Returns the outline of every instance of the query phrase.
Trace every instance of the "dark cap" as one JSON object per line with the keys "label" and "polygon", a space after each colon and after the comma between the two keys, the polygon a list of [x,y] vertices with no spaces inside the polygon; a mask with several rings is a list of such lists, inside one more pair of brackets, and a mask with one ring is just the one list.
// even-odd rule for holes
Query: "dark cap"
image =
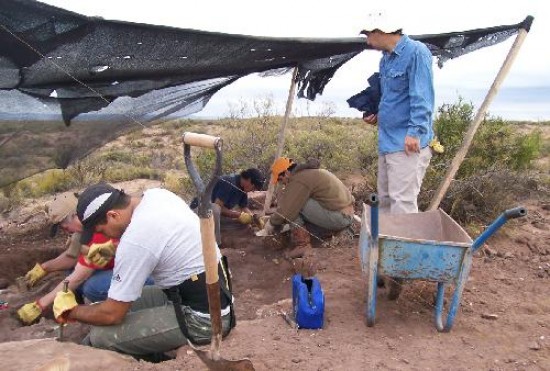
{"label": "dark cap", "polygon": [[249,179],[252,184],[257,189],[255,190],[260,190],[262,189],[265,182],[265,178],[261,171],[255,168],[249,168],[241,173],[241,176],[247,179]]}
{"label": "dark cap", "polygon": [[80,242],[83,244],[88,244],[94,233],[96,224],[100,221],[125,192],[115,188],[106,183],[98,183],[87,188],[79,197],[76,209],[77,215],[83,226]]}

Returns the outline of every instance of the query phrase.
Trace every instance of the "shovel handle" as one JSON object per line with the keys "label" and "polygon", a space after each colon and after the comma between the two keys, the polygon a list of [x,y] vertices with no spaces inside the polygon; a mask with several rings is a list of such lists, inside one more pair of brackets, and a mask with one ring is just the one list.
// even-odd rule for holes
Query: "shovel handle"
{"label": "shovel handle", "polygon": [[183,133],[183,142],[188,145],[197,147],[210,148],[220,148],[222,144],[222,140],[220,137],[210,136],[212,135],[194,133],[188,132]]}
{"label": "shovel handle", "polygon": [[202,248],[205,267],[207,292],[212,330],[212,341],[211,346],[212,354],[214,359],[219,359],[220,355],[220,349],[222,337],[221,303],[218,270],[218,262],[217,251],[215,245],[214,220],[211,213],[208,218],[200,218],[200,224]]}

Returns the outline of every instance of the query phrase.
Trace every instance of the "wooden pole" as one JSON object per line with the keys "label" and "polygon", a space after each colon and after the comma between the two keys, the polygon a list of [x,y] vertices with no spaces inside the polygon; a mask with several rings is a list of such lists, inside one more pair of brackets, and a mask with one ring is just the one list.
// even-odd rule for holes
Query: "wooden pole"
{"label": "wooden pole", "polygon": [[[286,106],[284,118],[278,133],[278,141],[277,150],[275,155],[275,159],[279,158],[282,154],[284,148],[285,138],[285,131],[292,108],[295,94],[296,86],[296,82],[298,67],[295,67],[292,74],[292,78],[289,90]],[[268,175],[269,183],[264,205],[263,214],[270,208],[271,203],[273,196],[275,185],[271,181],[271,174]]]}
{"label": "wooden pole", "polygon": [[508,72],[515,59],[524,40],[527,34],[527,30],[521,28],[511,48],[492,85],[469,128],[461,147],[455,156],[444,178],[436,192],[435,196],[432,200],[428,210],[436,210],[439,206],[445,195],[454,177],[465,157],[471,145],[474,136],[481,122],[485,116],[488,107],[498,92],[501,84]]}

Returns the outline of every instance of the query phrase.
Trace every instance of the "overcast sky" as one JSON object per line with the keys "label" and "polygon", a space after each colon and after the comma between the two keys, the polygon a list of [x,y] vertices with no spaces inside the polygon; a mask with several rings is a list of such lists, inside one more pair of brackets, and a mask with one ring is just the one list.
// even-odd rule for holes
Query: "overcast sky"
{"label": "overcast sky", "polygon": [[[299,37],[354,37],[364,27],[370,13],[383,12],[403,26],[404,32],[411,35],[448,32],[518,23],[528,15],[535,16],[533,25],[498,95],[489,109],[490,113],[509,119],[550,120],[550,48],[547,43],[550,32],[550,0],[525,0],[513,2],[490,0],[435,1],[431,0],[393,1],[383,7],[381,1],[340,0],[336,1],[288,0],[269,1],[212,0],[208,1],[140,0],[47,0],[43,2],[89,16],[98,16],[108,19],[258,36]],[[516,36],[501,44],[486,48],[447,62],[441,70],[434,64],[434,75],[436,91],[436,105],[456,102],[459,96],[479,106],[491,85]],[[346,98],[366,88],[366,78],[377,70],[380,53],[375,51],[365,51],[339,69],[323,93],[309,109],[311,114],[322,111],[327,104],[335,105],[337,116],[359,116],[359,112],[347,108]],[[261,78],[254,75],[244,78],[218,92],[199,115],[211,117],[228,116],[229,106],[271,96],[275,101],[278,113],[283,113],[290,80],[290,74],[279,77]],[[306,114],[305,100],[301,99],[296,104],[296,113]]]}

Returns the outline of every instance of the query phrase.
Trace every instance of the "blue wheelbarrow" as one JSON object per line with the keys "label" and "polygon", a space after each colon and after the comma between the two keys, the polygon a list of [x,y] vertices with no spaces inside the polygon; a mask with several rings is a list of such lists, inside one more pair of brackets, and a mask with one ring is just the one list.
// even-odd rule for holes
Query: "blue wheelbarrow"
{"label": "blue wheelbarrow", "polygon": [[[524,216],[528,213],[524,207],[513,208],[504,212],[480,235],[473,241],[460,225],[441,209],[413,214],[378,214],[378,195],[372,194],[363,209],[359,247],[362,271],[367,274],[368,286],[366,305],[367,326],[372,327],[375,321],[377,286],[378,275],[382,275],[395,280],[424,280],[437,282],[437,292],[435,310],[435,325],[438,331],[447,332],[451,330],[460,302],[462,293],[470,271],[473,254],[482,246],[485,241],[510,219]],[[455,285],[445,323],[443,319],[443,310],[445,287],[450,284]]]}

